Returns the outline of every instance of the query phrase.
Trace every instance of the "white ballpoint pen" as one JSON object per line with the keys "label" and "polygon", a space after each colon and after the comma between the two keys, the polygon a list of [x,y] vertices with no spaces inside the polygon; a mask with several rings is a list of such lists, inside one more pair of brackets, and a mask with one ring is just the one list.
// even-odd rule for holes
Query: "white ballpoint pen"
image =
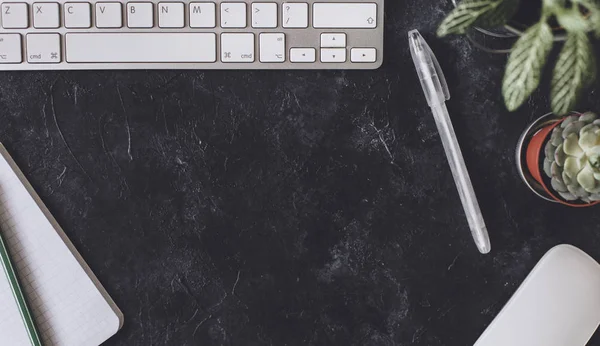
{"label": "white ballpoint pen", "polygon": [[431,49],[417,30],[411,30],[409,34],[409,44],[412,57],[428,103],[431,108],[438,130],[459,194],[473,238],[479,250],[483,254],[490,253],[491,247],[488,232],[465,164],[463,156],[446,107],[445,101],[450,99],[449,89],[438,62]]}

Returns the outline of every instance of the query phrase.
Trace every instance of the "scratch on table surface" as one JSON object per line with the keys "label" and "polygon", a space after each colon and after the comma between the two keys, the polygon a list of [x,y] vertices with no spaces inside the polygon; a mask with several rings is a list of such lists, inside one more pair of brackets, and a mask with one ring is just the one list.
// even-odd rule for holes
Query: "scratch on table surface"
{"label": "scratch on table surface", "polygon": [[63,170],[57,178],[57,179],[55,180],[59,182],[58,187],[62,186],[62,184],[66,175],[67,168],[65,165]]}
{"label": "scratch on table surface", "polygon": [[56,112],[54,102],[54,97],[51,89],[50,100],[52,113],[55,125],[57,128],[59,134],[64,144],[68,151],[75,161],[76,163],[89,180],[92,180],[90,176],[76,157],[72,151],[69,145],[66,140],[57,120]]}
{"label": "scratch on table surface", "polygon": [[77,105],[78,101],[78,87],[75,83],[75,85],[73,85],[74,102],[74,105]]}
{"label": "scratch on table surface", "polygon": [[122,170],[120,166],[116,161],[114,157],[111,152],[107,149],[104,137],[104,133],[105,125],[102,125],[102,121],[103,117],[100,117],[98,121],[99,131],[102,147],[105,153],[110,159],[115,166],[119,169],[119,172],[123,171]]}
{"label": "scratch on table surface", "polygon": [[[143,339],[145,335],[144,322],[143,323],[142,313],[142,309],[140,309],[138,313],[138,320],[140,324],[141,330],[141,338]],[[141,299],[140,302],[141,304]]]}
{"label": "scratch on table surface", "polygon": [[450,271],[452,269],[460,255],[461,255],[462,252],[460,253],[456,256],[452,262],[448,267],[447,270]]}
{"label": "scratch on table surface", "polygon": [[506,198],[504,194],[501,194],[500,197],[501,202],[506,215],[508,220],[515,228],[515,229],[518,228],[518,224],[513,215],[512,214],[507,202]]}
{"label": "scratch on table surface", "polygon": [[447,309],[442,312],[438,317],[438,319],[440,319],[444,317],[452,310],[457,306],[455,305],[450,306],[448,309]]}
{"label": "scratch on table surface", "polygon": [[212,313],[211,315],[210,313],[209,316],[208,316],[199,323],[196,327],[194,331],[192,336],[196,336],[195,335],[200,327],[207,321],[213,317]]}
{"label": "scratch on table surface", "polygon": [[44,117],[44,123],[46,138],[50,138],[50,145],[54,144],[53,143],[53,141],[52,137],[49,136],[49,129],[47,123],[47,118],[46,107],[42,107],[42,113]]}
{"label": "scratch on table surface", "polygon": [[203,305],[198,301],[197,297],[193,294],[188,286],[182,281],[180,277],[177,276],[175,279],[178,284],[184,289],[185,293],[195,301],[198,306],[199,306]]}
{"label": "scratch on table surface", "polygon": [[419,340],[422,335],[423,335],[426,330],[424,327],[419,327],[415,332],[413,335],[412,339],[412,343],[414,343]]}
{"label": "scratch on table surface", "polygon": [[236,280],[232,288],[231,293],[233,295],[235,294],[235,290],[238,283],[240,279],[240,275],[241,271],[239,270],[238,269],[237,276]]}
{"label": "scratch on table surface", "polygon": [[171,281],[170,284],[172,293],[176,292],[175,291],[174,284],[175,280],[179,277],[175,276],[174,276]]}
{"label": "scratch on table surface", "polygon": [[120,102],[125,118],[125,125],[128,137],[128,147],[127,151],[130,163],[133,159],[131,152],[131,132],[129,122],[129,118],[125,108],[124,103],[121,92],[119,87],[117,85],[117,90]]}
{"label": "scratch on table surface", "polygon": [[229,294],[222,288],[220,288],[224,291],[224,295],[219,302],[207,309],[209,311],[213,310],[215,308],[220,307],[229,296]]}
{"label": "scratch on table surface", "polygon": [[480,313],[484,315],[492,315],[493,312],[495,308],[496,304],[497,303],[492,303],[492,304],[482,310]]}
{"label": "scratch on table surface", "polygon": [[376,132],[380,141],[384,147],[389,156],[393,163],[394,160],[394,157],[389,148],[382,134],[382,133],[381,129],[379,129],[372,123],[370,124]]}
{"label": "scratch on table surface", "polygon": [[161,112],[163,119],[165,130],[168,137],[170,134],[168,127],[165,110],[164,102],[161,102]]}
{"label": "scratch on table surface", "polygon": [[208,79],[209,83],[210,91],[212,98],[214,115],[213,119],[217,119],[218,117],[219,110],[218,103],[216,98],[215,91],[212,81],[212,77]]}
{"label": "scratch on table surface", "polygon": [[188,324],[190,322],[195,318],[199,311],[199,309],[196,309],[193,315],[185,322],[184,323],[184,324]]}

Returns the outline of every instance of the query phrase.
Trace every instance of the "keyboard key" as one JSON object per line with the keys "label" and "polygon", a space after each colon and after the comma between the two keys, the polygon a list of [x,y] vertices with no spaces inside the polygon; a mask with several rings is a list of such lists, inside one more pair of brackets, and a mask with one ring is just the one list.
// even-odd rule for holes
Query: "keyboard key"
{"label": "keyboard key", "polygon": [[36,28],[57,28],[60,26],[60,22],[59,3],[33,3],[33,26]]}
{"label": "keyboard key", "polygon": [[259,35],[260,53],[260,62],[285,62],[285,52],[286,48],[285,41],[285,34],[281,33],[264,33]]}
{"label": "keyboard key", "polygon": [[30,63],[59,63],[61,60],[60,34],[44,33],[42,34],[27,34],[26,38],[27,42],[27,61]]}
{"label": "keyboard key", "polygon": [[214,28],[216,25],[216,4],[211,2],[207,3],[194,2],[189,4],[189,23],[190,27],[195,28]]}
{"label": "keyboard key", "polygon": [[121,3],[113,2],[100,2],[95,4],[96,10],[95,9],[96,19],[96,27],[101,28],[120,28],[123,26],[122,19],[122,8]]}
{"label": "keyboard key", "polygon": [[184,3],[168,2],[170,3],[158,3],[159,19],[159,27],[164,28],[184,28]]}
{"label": "keyboard key", "polygon": [[68,28],[91,28],[91,7],[89,3],[79,2],[73,2],[71,3],[65,3],[64,7],[65,27]]}
{"label": "keyboard key", "polygon": [[352,62],[361,63],[369,63],[376,62],[377,58],[376,49],[374,48],[355,48],[351,49],[351,60]]}
{"label": "keyboard key", "polygon": [[0,34],[0,64],[9,63],[22,63],[21,35],[20,34]]}
{"label": "keyboard key", "polygon": [[283,19],[283,28],[308,28],[308,3],[282,3]]}
{"label": "keyboard key", "polygon": [[325,33],[321,34],[321,47],[332,48],[345,48],[346,46],[346,34],[342,33]]}
{"label": "keyboard key", "polygon": [[5,28],[17,29],[20,28],[26,28],[29,26],[28,17],[28,8],[27,4],[23,3],[2,3],[1,9],[2,11],[2,27]]}
{"label": "keyboard key", "polygon": [[346,61],[346,49],[344,48],[323,48],[325,49],[321,49],[321,62],[326,63],[342,63]]}
{"label": "keyboard key", "polygon": [[225,33],[221,35],[221,46],[222,62],[238,62],[247,63],[254,62],[254,34],[250,33]]}
{"label": "keyboard key", "polygon": [[151,28],[154,26],[153,13],[153,3],[129,2],[131,3],[127,3],[127,23],[128,27],[133,28]]}
{"label": "keyboard key", "polygon": [[312,63],[316,61],[316,50],[313,48],[291,48],[290,51],[290,61],[294,63]]}
{"label": "keyboard key", "polygon": [[246,3],[221,3],[221,27],[226,28],[244,28],[247,26],[246,19]]}
{"label": "keyboard key", "polygon": [[277,3],[252,3],[252,27],[257,28],[277,28]]}
{"label": "keyboard key", "polygon": [[216,35],[211,33],[122,33],[66,33],[66,60],[71,63],[130,63],[137,62],[142,63],[163,62],[167,63],[186,62],[205,62],[210,63],[216,61]]}
{"label": "keyboard key", "polygon": [[315,3],[313,6],[313,28],[377,28],[377,5],[374,3]]}

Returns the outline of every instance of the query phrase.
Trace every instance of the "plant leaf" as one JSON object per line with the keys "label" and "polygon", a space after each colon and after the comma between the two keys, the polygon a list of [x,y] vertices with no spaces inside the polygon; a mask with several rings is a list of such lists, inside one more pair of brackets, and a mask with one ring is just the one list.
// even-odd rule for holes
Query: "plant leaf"
{"label": "plant leaf", "polygon": [[586,20],[589,30],[594,32],[596,37],[600,37],[600,0],[573,0],[574,3],[582,6],[586,8],[588,12],[588,17]]}
{"label": "plant leaf", "polygon": [[590,24],[590,28],[593,32],[596,37],[596,38],[600,38],[600,9],[597,10],[599,11],[595,11],[590,14],[590,19],[589,17]]}
{"label": "plant leaf", "polygon": [[589,86],[594,82],[597,73],[595,57],[591,43],[586,33],[577,31],[573,32],[569,32],[564,46],[559,56],[553,75],[551,93],[551,102],[553,112],[558,115],[563,115],[574,109],[583,90]]}
{"label": "plant leaf", "polygon": [[502,88],[505,104],[510,111],[514,111],[524,103],[531,94],[539,85],[541,73],[553,44],[553,35],[550,26],[545,22],[541,22],[529,28],[515,44],[512,52],[508,60]]}
{"label": "plant leaf", "polygon": [[492,28],[502,26],[506,24],[514,15],[519,7],[520,0],[501,0],[495,9],[486,12],[481,15],[477,19],[474,24],[480,27],[485,28]]}
{"label": "plant leaf", "polygon": [[506,23],[509,18],[514,14],[518,6],[518,0],[463,0],[443,21],[437,31],[438,36],[442,37],[451,34],[462,34],[466,33],[467,29],[474,24],[487,27],[499,26]]}
{"label": "plant leaf", "polygon": [[581,11],[578,5],[574,4],[569,8],[562,8],[556,9],[554,13],[557,21],[566,31],[571,32],[575,31],[588,32],[591,28],[591,23],[585,15]]}

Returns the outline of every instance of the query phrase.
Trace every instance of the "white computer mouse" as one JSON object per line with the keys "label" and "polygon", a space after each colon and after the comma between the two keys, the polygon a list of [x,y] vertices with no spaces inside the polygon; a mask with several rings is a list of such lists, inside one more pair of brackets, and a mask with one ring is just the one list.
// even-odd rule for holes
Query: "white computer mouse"
{"label": "white computer mouse", "polygon": [[475,346],[585,346],[600,324],[600,265],[588,255],[578,248],[568,245],[560,245],[553,248],[542,258],[498,315],[475,343]]}

